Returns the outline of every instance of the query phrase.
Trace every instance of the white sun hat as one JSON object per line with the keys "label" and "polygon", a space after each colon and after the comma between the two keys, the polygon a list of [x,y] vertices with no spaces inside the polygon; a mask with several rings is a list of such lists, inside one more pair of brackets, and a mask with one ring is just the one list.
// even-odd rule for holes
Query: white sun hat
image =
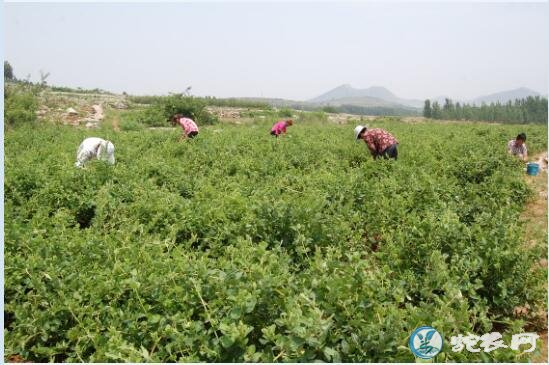
{"label": "white sun hat", "polygon": [[367,128],[366,126],[358,125],[359,126],[355,127],[354,132],[355,141],[359,139],[359,136],[363,130],[367,130]]}

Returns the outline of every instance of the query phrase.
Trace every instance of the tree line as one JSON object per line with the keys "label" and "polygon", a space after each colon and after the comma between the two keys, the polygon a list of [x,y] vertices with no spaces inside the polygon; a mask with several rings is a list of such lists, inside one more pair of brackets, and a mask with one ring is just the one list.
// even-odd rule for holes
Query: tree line
{"label": "tree line", "polygon": [[518,99],[504,103],[497,102],[488,104],[483,103],[479,106],[472,104],[454,102],[450,99],[446,97],[444,105],[441,106],[437,101],[431,102],[429,99],[425,100],[423,111],[424,117],[428,118],[448,120],[467,120],[497,122],[508,123],[547,123],[548,113],[548,102],[547,98],[538,96],[529,96],[526,98]]}
{"label": "tree line", "polygon": [[420,115],[420,108],[406,108],[395,106],[365,106],[351,105],[345,104],[334,108],[336,113],[344,113],[360,115],[387,116],[415,116]]}

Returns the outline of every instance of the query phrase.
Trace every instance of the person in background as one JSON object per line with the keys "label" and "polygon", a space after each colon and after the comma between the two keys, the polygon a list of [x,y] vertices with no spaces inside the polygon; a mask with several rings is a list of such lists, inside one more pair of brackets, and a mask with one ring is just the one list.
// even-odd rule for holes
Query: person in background
{"label": "person in background", "polygon": [[115,161],[114,152],[114,144],[110,141],[95,137],[91,137],[85,139],[80,145],[77,152],[77,160],[75,164],[76,168],[82,168],[85,163],[93,159],[104,160],[108,162],[109,164],[114,165]]}
{"label": "person in background", "polygon": [[176,114],[171,118],[171,122],[174,127],[177,123],[181,126],[183,130],[183,134],[180,138],[180,140],[187,138],[193,138],[198,135],[199,131],[197,124],[191,119],[187,118],[180,114]]}
{"label": "person in background", "polygon": [[526,162],[528,158],[527,149],[525,142],[526,140],[526,134],[524,133],[519,133],[521,134],[517,135],[516,139],[510,140],[507,145],[507,149],[509,154],[516,156],[518,156],[521,160]]}
{"label": "person in background", "polygon": [[287,119],[289,120],[282,120],[275,123],[271,129],[271,130],[270,134],[278,138],[282,133],[286,134],[287,130],[287,126],[288,127],[293,125],[293,120],[291,119]]}
{"label": "person in background", "polygon": [[379,128],[369,129],[365,126],[359,125],[354,129],[355,141],[362,139],[366,144],[373,158],[384,157],[385,159],[392,158],[397,160],[398,154],[398,141],[388,132]]}

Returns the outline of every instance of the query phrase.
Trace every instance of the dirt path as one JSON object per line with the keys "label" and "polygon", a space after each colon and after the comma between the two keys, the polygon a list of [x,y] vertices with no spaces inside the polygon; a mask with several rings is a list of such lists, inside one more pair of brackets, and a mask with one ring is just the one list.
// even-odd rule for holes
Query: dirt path
{"label": "dirt path", "polygon": [[[521,218],[526,221],[526,226],[525,233],[528,238],[526,244],[529,248],[540,244],[544,244],[544,251],[547,251],[548,217],[548,201],[547,172],[548,168],[547,161],[547,151],[533,156],[529,160],[536,162],[540,165],[540,173],[536,176],[525,175],[525,178],[529,186],[536,192],[536,196],[530,201],[527,204]],[[546,328],[538,333],[542,342],[542,347],[540,356],[533,358],[532,362],[547,363],[548,355],[547,314],[547,307],[544,313],[540,315],[541,327]],[[548,263],[546,258],[541,258],[538,262],[534,263],[534,266],[543,267],[547,267]],[[545,287],[547,291],[547,281]]]}

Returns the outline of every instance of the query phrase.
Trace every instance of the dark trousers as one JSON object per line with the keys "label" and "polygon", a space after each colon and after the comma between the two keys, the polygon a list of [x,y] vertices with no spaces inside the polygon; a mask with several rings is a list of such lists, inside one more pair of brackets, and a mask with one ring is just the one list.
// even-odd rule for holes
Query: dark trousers
{"label": "dark trousers", "polygon": [[189,138],[193,138],[198,135],[198,131],[192,131],[186,136]]}
{"label": "dark trousers", "polygon": [[398,144],[393,144],[385,149],[382,153],[376,156],[376,158],[378,157],[382,157],[385,159],[393,158],[396,160],[397,160],[398,154],[398,149],[397,151]]}

